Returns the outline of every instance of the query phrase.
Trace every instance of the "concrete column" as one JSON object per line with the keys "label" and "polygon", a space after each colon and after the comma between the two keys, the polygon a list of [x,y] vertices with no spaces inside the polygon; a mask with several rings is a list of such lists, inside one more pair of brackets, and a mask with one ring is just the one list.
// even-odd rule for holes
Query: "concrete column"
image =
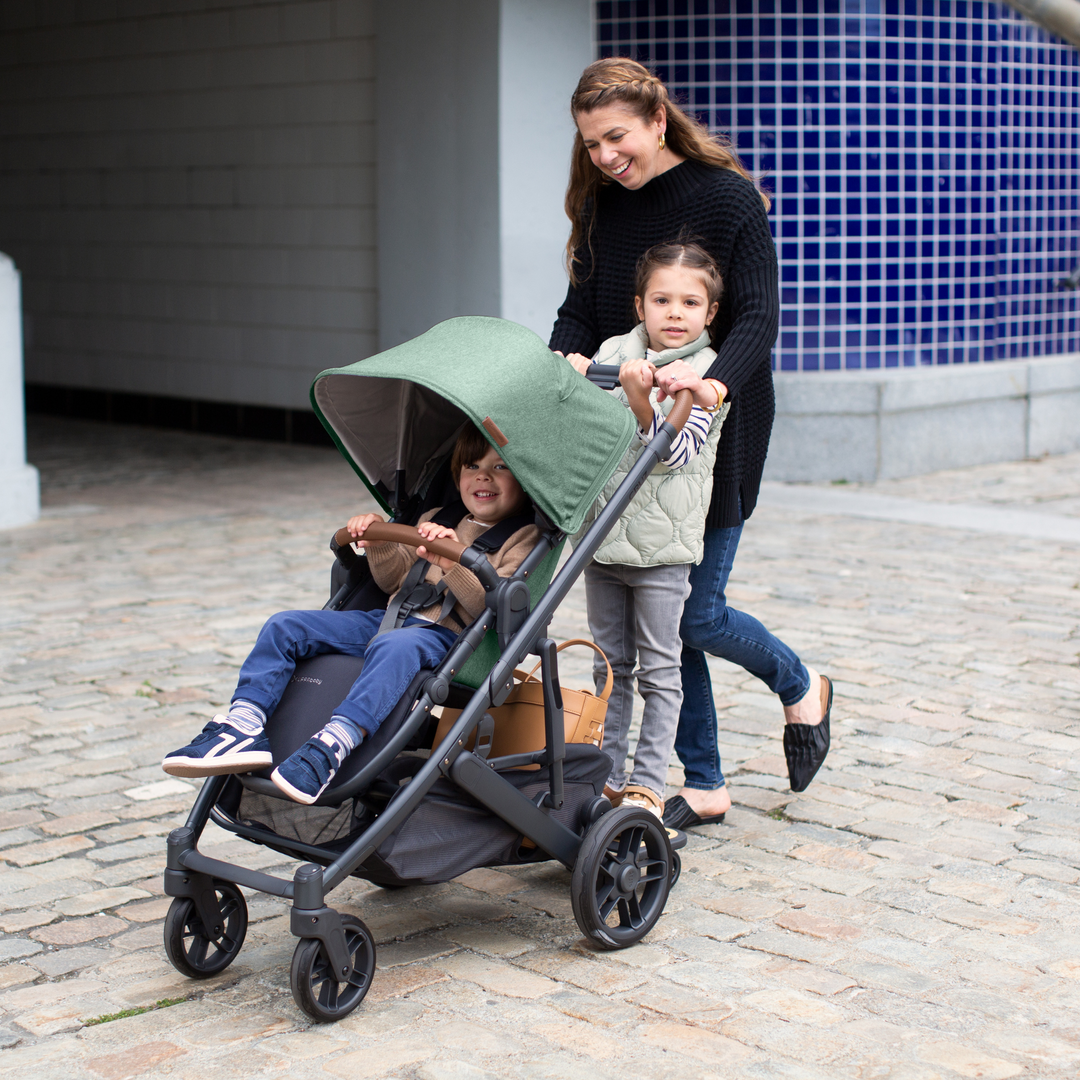
{"label": "concrete column", "polygon": [[26,463],[20,285],[19,275],[12,260],[0,253],[0,528],[8,528],[29,523],[37,519],[39,512],[39,479],[37,469]]}
{"label": "concrete column", "polygon": [[465,314],[499,315],[525,324],[546,338],[566,286],[561,254],[570,227],[562,210],[573,130],[567,103],[581,71],[592,57],[590,3],[584,0],[379,0],[377,19],[377,122],[379,343],[382,350],[418,334],[442,319]]}
{"label": "concrete column", "polygon": [[557,308],[565,296],[567,280],[563,267],[570,223],[563,210],[574,129],[568,103],[583,69],[594,59],[591,2],[576,0],[503,0],[500,27],[499,195],[500,199],[501,315],[536,331],[546,342],[549,337]]}

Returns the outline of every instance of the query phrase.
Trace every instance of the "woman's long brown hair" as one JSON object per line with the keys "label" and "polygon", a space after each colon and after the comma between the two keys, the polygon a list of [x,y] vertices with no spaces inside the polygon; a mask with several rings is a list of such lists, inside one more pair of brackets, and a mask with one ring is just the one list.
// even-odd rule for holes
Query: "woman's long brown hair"
{"label": "woman's long brown hair", "polygon": [[[662,106],[667,117],[666,143],[677,155],[736,172],[753,183],[754,179],[743,166],[728,144],[687,114],[672,101],[664,84],[639,63],[623,56],[597,60],[584,70],[571,100],[571,112],[574,117],[613,105],[624,105],[644,120],[651,119]],[[591,244],[597,197],[603,185],[615,182],[594,166],[581,134],[578,130],[575,134],[565,208],[573,227],[567,245],[567,266],[571,281],[578,285],[575,252],[585,243]],[[771,205],[767,193],[759,191],[766,208]],[[585,221],[585,206],[591,202],[592,211]]]}

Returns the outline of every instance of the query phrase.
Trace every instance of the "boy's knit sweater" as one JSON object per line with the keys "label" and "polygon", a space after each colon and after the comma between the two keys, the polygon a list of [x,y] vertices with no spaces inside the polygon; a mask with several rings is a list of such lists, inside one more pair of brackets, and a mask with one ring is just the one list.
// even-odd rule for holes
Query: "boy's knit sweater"
{"label": "boy's knit sweater", "polygon": [[[445,579],[447,587],[458,601],[449,614],[440,621],[441,602],[412,614],[418,617],[438,622],[454,630],[461,630],[481,614],[485,606],[485,592],[477,576],[457,563],[446,572],[432,563],[424,578],[433,584]],[[406,545],[385,542],[366,549],[372,574],[378,586],[391,595],[401,588],[408,573],[418,558],[416,549]],[[539,540],[539,531],[535,525],[529,525],[514,532],[499,550],[488,553],[487,557],[501,577],[510,577]],[[467,515],[454,527],[459,541],[467,547],[482,535],[489,526],[482,525]],[[430,520],[442,508],[436,508],[420,516],[420,522]]]}
{"label": "boy's knit sweater", "polygon": [[580,284],[570,286],[551,335],[550,348],[565,353],[578,352],[591,357],[605,339],[628,332],[637,322],[633,307],[636,261],[651,245],[684,237],[699,241],[715,259],[726,286],[714,327],[713,342],[719,353],[707,374],[728,386],[731,409],[718,450],[714,474],[714,489],[707,524],[714,527],[731,527],[750,515],[756,503],[775,410],[770,355],[778,327],[779,309],[776,253],[764,207],[755,186],[734,172],[688,159],[635,191],[613,182],[600,190],[590,252],[587,244],[579,250],[576,269]]}

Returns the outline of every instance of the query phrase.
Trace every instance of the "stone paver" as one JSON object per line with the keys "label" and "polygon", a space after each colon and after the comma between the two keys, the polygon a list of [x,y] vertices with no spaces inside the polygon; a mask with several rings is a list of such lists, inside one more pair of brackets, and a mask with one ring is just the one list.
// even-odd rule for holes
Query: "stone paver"
{"label": "stone paver", "polygon": [[[780,708],[756,681],[723,662],[712,663],[725,767],[736,804],[724,823],[694,831],[666,913],[645,944],[621,954],[596,953],[582,941],[569,910],[569,874],[555,865],[474,871],[447,885],[388,892],[350,880],[331,902],[366,919],[380,944],[380,969],[365,1004],[334,1027],[310,1025],[288,994],[292,945],[283,903],[253,895],[248,943],[231,969],[197,984],[175,973],[161,948],[163,836],[184,818],[198,785],[162,775],[159,759],[229,699],[237,669],[264,618],[280,608],[322,605],[328,584],[328,535],[367,501],[348,467],[333,452],[31,418],[29,458],[42,469],[45,513],[40,523],[0,535],[0,1070],[69,1078],[263,1075],[433,1078],[684,1076],[841,1078],[1075,1077],[1080,1055],[1080,548],[1062,541],[822,513],[804,500],[761,505],[747,527],[729,593],[836,681],[832,754],[815,783],[800,796],[786,789]],[[1080,515],[1080,454],[843,489],[849,494]],[[281,857],[208,829],[208,852],[288,874]],[[586,631],[582,590],[576,588],[554,625],[559,638]],[[187,999],[172,1007],[88,1028],[86,1019],[170,998]],[[591,659],[565,653],[564,682],[586,683]]]}

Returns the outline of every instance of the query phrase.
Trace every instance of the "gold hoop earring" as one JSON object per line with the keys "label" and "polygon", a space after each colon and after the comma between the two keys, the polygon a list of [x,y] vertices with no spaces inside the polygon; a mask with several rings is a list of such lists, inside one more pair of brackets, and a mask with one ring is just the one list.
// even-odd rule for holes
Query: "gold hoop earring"
{"label": "gold hoop earring", "polygon": [[659,136],[659,150],[663,151],[666,145],[666,140],[665,133],[661,132]]}

